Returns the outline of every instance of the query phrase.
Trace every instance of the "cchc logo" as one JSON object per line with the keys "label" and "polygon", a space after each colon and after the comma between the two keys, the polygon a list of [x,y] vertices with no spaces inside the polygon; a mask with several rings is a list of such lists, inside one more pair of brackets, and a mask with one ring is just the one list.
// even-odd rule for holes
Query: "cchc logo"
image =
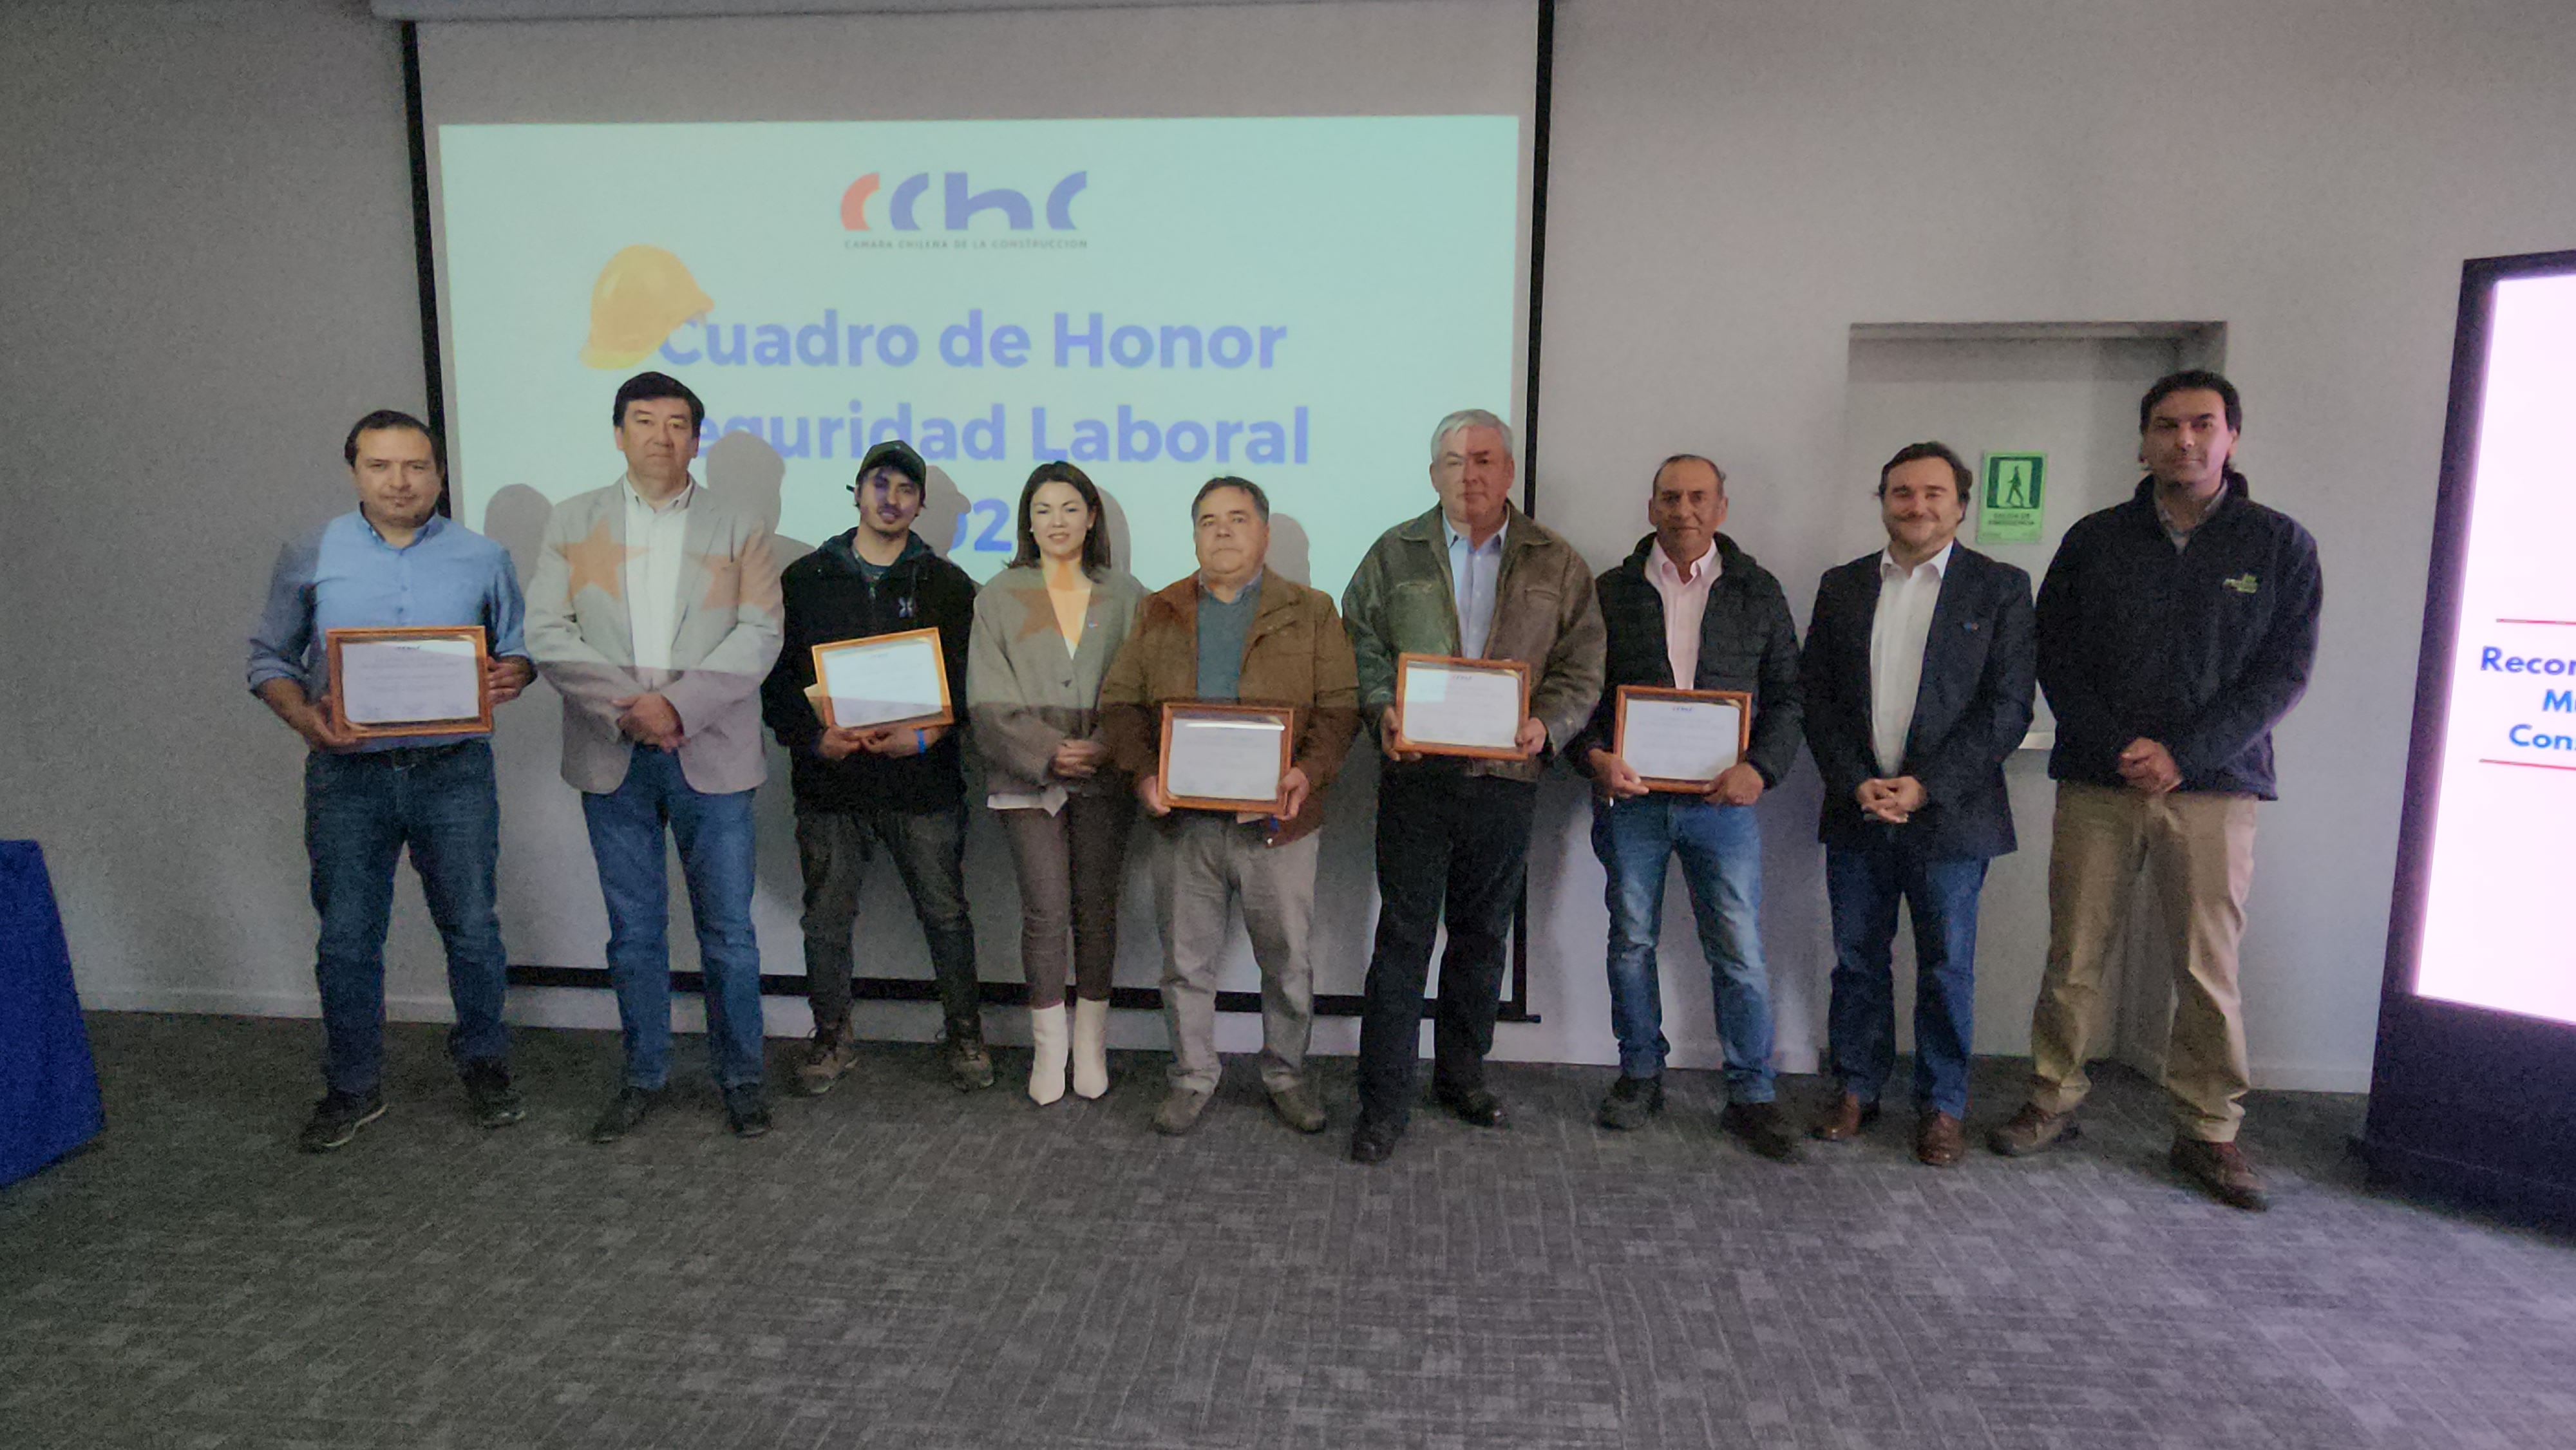
{"label": "cchc logo", "polygon": [[[1030,231],[1035,221],[1029,196],[1012,187],[974,191],[967,172],[944,172],[939,230],[962,233],[979,212],[1000,211],[1012,231]],[[883,212],[890,229],[909,232],[923,229],[915,209],[932,186],[930,173],[916,173],[894,186]],[[1076,230],[1070,206],[1087,185],[1087,171],[1075,171],[1060,179],[1045,196],[1044,212],[1047,228],[1057,231]],[[849,185],[841,200],[841,220],[846,231],[871,231],[867,210],[882,185],[880,173],[868,173]]]}

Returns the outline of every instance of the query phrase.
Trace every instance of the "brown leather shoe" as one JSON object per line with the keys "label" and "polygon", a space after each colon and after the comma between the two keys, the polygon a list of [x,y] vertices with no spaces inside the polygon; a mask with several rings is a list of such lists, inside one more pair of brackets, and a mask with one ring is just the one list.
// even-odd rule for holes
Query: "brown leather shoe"
{"label": "brown leather shoe", "polygon": [[1879,1117],[1879,1106],[1875,1103],[1864,1104],[1853,1093],[1843,1092],[1824,1116],[1810,1126],[1808,1135],[1819,1141],[1840,1142],[1856,1138]]}
{"label": "brown leather shoe", "polygon": [[1963,1125],[1959,1118],[1937,1110],[1926,1110],[1919,1117],[1915,1139],[1915,1155],[1920,1163],[1935,1167],[1948,1167],[1958,1163],[1965,1152]]}
{"label": "brown leather shoe", "polygon": [[2233,1142],[2215,1143],[2176,1136],[2169,1157],[2170,1164],[2223,1203],[2242,1210],[2259,1213],[2268,1209],[2268,1195],[2244,1154]]}
{"label": "brown leather shoe", "polygon": [[1989,1133],[1988,1146],[1998,1155],[2015,1158],[2032,1155],[2064,1142],[2072,1142],[2081,1136],[2073,1109],[2060,1113],[2050,1113],[2032,1103],[2026,1103],[2013,1119]]}

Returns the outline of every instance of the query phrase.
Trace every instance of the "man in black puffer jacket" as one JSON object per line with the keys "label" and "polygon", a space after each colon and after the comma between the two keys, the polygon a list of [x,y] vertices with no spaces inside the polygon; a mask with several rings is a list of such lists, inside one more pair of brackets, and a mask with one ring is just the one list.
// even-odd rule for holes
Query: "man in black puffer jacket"
{"label": "man in black puffer jacket", "polygon": [[[1604,689],[1590,725],[1566,749],[1596,780],[1592,843],[1608,874],[1608,976],[1622,1075],[1598,1111],[1603,1126],[1637,1128],[1664,1106],[1661,1074],[1669,1047],[1662,1034],[1657,954],[1667,862],[1680,856],[1713,985],[1729,1098],[1722,1125],[1764,1156],[1784,1161],[1796,1156],[1796,1143],[1775,1103],[1772,1016],[1758,921],[1761,892],[1760,835],[1752,805],[1793,765],[1801,737],[1801,676],[1795,626],[1778,581],[1718,530],[1728,511],[1723,474],[1706,458],[1680,454],[1657,468],[1647,513],[1654,530],[1624,562],[1599,576],[1597,589],[1608,637]],[[1749,747],[1700,794],[1652,790],[1615,750],[1618,689],[1624,685],[1675,687],[1746,692],[1753,697]]]}
{"label": "man in black puffer jacket", "polygon": [[2276,796],[2271,731],[2303,695],[2316,651],[2323,585],[2314,539],[2295,521],[2250,499],[2246,479],[2229,465],[2242,420],[2238,394],[2223,376],[2195,370],[2161,378],[2142,399],[2140,457],[2150,471],[2130,501],[2089,515],[2069,529],[2039,589],[2036,611],[2039,680],[2057,720],[2050,772],[2058,782],[2050,868],[2051,942],[2032,1027],[2033,1067],[2029,1102],[1989,1139],[1996,1152],[2019,1157],[2072,1138],[2095,1034],[2104,968],[2140,868],[2153,861],[2164,933],[2173,946],[2177,1000],[2164,1074],[2176,1121],[2171,1163],[2222,1201],[2247,1210],[2265,1207],[2263,1187],[2235,1143],[2250,1079],[2238,984],[2238,950],[2251,874],[2257,803]]}
{"label": "man in black puffer jacket", "polygon": [[809,1096],[827,1092],[856,1061],[850,1024],[854,929],[863,870],[874,844],[893,858],[924,931],[946,1019],[945,1061],[960,1090],[990,1086],[994,1073],[982,1038],[975,947],[961,876],[966,817],[960,741],[953,726],[825,729],[805,691],[815,680],[812,646],[930,628],[939,630],[952,712],[963,720],[966,662],[976,586],[964,571],[938,555],[910,528],[922,505],[927,465],[909,445],[888,440],[865,454],[855,487],[861,522],[784,570],[785,641],[763,691],[763,718],[791,755],[797,843],[804,884],[803,930],[815,1036],[796,1068],[800,1090]]}

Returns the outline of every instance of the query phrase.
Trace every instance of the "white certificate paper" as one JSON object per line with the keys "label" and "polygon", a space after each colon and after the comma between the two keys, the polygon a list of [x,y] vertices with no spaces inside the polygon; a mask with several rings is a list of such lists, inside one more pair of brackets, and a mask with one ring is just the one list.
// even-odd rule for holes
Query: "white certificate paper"
{"label": "white certificate paper", "polygon": [[1165,795],[1215,800],[1270,801],[1277,797],[1282,773],[1280,765],[1284,721],[1239,715],[1203,716],[1176,714],[1172,721],[1169,753],[1163,762],[1162,785]]}
{"label": "white certificate paper", "polygon": [[338,648],[338,689],[343,717],[349,724],[365,726],[471,720],[482,716],[482,677],[474,641],[461,639],[416,639],[399,641],[345,642]]}
{"label": "white certificate paper", "polygon": [[1740,707],[1736,703],[1631,698],[1626,703],[1619,753],[1634,772],[1647,779],[1708,781],[1737,762],[1742,726]]}
{"label": "white certificate paper", "polygon": [[1402,690],[1404,708],[1397,729],[1411,743],[1501,749],[1515,748],[1521,720],[1521,681],[1516,673],[1504,671],[1471,671],[1419,661],[1405,663]]}
{"label": "white certificate paper", "polygon": [[942,709],[942,657],[937,643],[927,637],[832,649],[820,655],[823,691],[830,698],[833,723],[840,728],[856,728],[938,714]]}

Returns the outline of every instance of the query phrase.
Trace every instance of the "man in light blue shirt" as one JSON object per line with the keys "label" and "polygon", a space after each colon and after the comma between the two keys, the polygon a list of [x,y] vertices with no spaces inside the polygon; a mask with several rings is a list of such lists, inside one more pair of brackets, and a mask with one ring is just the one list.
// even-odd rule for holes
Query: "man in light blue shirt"
{"label": "man in light blue shirt", "polygon": [[488,736],[361,737],[337,716],[327,678],[331,629],[412,626],[480,627],[486,632],[488,697],[496,705],[514,698],[534,677],[522,635],[523,600],[509,556],[499,545],[435,513],[444,485],[440,446],[422,422],[382,409],[359,420],[343,444],[359,505],[280,550],[263,613],[248,645],[248,682],[253,692],[306,741],[305,814],[312,897],[321,921],[316,967],[326,1040],[324,1094],[298,1141],[309,1153],[336,1150],[382,1113],[383,956],[397,860],[407,845],[446,951],[456,1023],[448,1038],[477,1123],[504,1127],[525,1115],[506,1068],[506,1035],[501,1019],[507,961],[495,913],[499,813]]}
{"label": "man in light blue shirt", "polygon": [[[1445,927],[1434,1022],[1432,1086],[1438,1100],[1465,1123],[1500,1129],[1509,1113],[1485,1082],[1516,907],[1522,894],[1542,757],[1584,729],[1600,692],[1604,636],[1591,573],[1574,547],[1511,505],[1515,466],[1511,428],[1493,412],[1469,408],[1445,416],[1433,430],[1429,473],[1437,504],[1379,537],[1352,576],[1341,611],[1354,650],[1361,710],[1375,720],[1384,767],[1379,782],[1376,858],[1381,907],[1365,989],[1359,1056],[1360,1111],[1350,1147],[1354,1160],[1378,1164],[1392,1155],[1411,1118],[1432,952]],[[1398,663],[1405,653],[1518,663],[1527,673],[1527,701],[1510,759],[1462,753],[1406,740],[1395,705]]]}
{"label": "man in light blue shirt", "polygon": [[1444,511],[1441,521],[1446,542],[1453,585],[1453,597],[1465,658],[1482,658],[1492,627],[1505,533],[1498,526],[1479,543],[1462,533]]}

